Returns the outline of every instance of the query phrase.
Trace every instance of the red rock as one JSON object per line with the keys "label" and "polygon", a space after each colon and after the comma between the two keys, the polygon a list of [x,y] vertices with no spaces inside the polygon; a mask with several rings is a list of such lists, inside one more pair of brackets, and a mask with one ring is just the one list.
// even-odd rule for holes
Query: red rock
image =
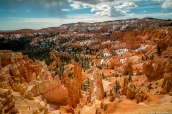
{"label": "red rock", "polygon": [[132,65],[133,64],[129,63],[125,66],[124,65],[124,70],[123,75],[133,75],[133,70]]}
{"label": "red rock", "polygon": [[162,64],[152,61],[147,61],[149,62],[145,62],[143,65],[143,72],[146,76],[147,78],[152,80],[153,78],[153,80],[161,78],[163,78],[163,74],[164,68]]}
{"label": "red rock", "polygon": [[92,76],[90,84],[89,97],[89,102],[90,100],[92,104],[95,100],[103,100],[104,96],[104,91],[102,82],[102,78],[98,72],[98,69],[95,68],[95,65],[94,68],[95,69],[93,73],[93,78]]}

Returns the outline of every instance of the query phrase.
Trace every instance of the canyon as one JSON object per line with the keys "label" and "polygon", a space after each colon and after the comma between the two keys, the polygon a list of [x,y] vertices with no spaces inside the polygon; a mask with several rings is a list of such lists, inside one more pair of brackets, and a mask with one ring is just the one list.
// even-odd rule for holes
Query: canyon
{"label": "canyon", "polygon": [[172,114],[172,25],[172,20],[164,20],[149,18],[135,19],[120,20],[94,23],[87,23],[81,22],[68,24],[64,24],[58,27],[43,28],[39,30],[25,29],[8,32],[0,32],[0,113],[3,114],[9,113],[10,114],[78,114],[160,114]]}

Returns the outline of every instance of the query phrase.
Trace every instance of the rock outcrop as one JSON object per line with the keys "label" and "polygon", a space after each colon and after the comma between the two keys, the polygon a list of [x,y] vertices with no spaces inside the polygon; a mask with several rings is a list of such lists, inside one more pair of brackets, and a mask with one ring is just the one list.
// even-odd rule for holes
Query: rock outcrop
{"label": "rock outcrop", "polygon": [[10,113],[8,114],[18,113],[19,112],[16,107],[15,105],[15,101],[13,97],[12,91],[8,89],[4,89],[0,88],[0,112],[1,114],[5,114]]}
{"label": "rock outcrop", "polygon": [[[5,63],[1,61],[1,65],[2,67],[0,70],[0,89],[4,90],[5,89],[10,89],[12,90],[10,94],[12,93],[16,93],[15,97],[14,101],[13,101],[9,101],[9,105],[11,106],[5,108],[8,108],[6,109],[2,109],[6,112],[9,112],[9,108],[12,109],[11,107],[14,107],[14,102],[15,101],[19,102],[16,104],[19,111],[21,113],[27,112],[32,113],[40,113],[44,114],[48,113],[47,106],[46,107],[46,102],[42,101],[42,97],[39,101],[43,103],[40,108],[35,101],[35,98],[41,95],[44,98],[49,102],[52,102],[57,103],[63,105],[63,104],[67,104],[68,90],[63,85],[62,86],[58,77],[53,79],[50,72],[48,70],[47,66],[45,62],[37,61],[33,62],[26,56],[24,56],[20,53],[14,53],[10,51],[1,51],[1,60],[8,55],[8,59],[9,59],[7,63],[5,60]],[[36,104],[35,109],[31,110],[26,110],[23,112],[23,110],[19,108],[24,107],[20,105],[23,103],[18,101],[20,98],[22,102],[24,100],[31,100],[30,102]],[[29,102],[28,104],[26,103],[28,107],[32,107]],[[22,98],[23,95],[23,99],[23,100],[21,99]],[[6,54],[8,54],[7,55],[3,55]]]}
{"label": "rock outcrop", "polygon": [[85,106],[80,110],[80,114],[101,114],[102,111],[103,113],[103,106],[101,105],[103,105],[101,101],[99,100],[97,100],[93,103],[95,104],[93,104],[89,107],[90,106]]}
{"label": "rock outcrop", "polygon": [[63,73],[62,78],[62,82],[67,89],[69,94],[68,95],[67,101],[69,106],[73,107],[74,109],[80,101],[80,99],[82,96],[81,92],[82,76],[82,69],[80,65],[77,65],[75,62],[74,69],[74,73],[72,77],[74,79],[71,79],[69,78],[67,73],[65,72]]}
{"label": "rock outcrop", "polygon": [[135,99],[137,103],[142,102],[147,99],[145,98],[147,97],[145,93],[142,91],[140,87],[138,87],[135,85],[131,83],[128,85],[126,97],[129,99]]}
{"label": "rock outcrop", "polygon": [[[20,53],[14,53],[10,51],[1,51],[1,59],[2,57],[3,62],[1,62],[1,66],[3,66],[3,69],[9,69],[5,71],[9,71],[7,72],[9,73],[5,72],[11,76],[13,77],[17,77],[21,80],[19,81],[24,81],[29,82],[33,80],[37,79],[38,74],[40,74],[42,67],[41,62],[39,61],[34,62],[36,63],[32,63],[30,59],[26,56],[24,56]],[[3,58],[9,58],[8,62],[5,61],[7,60],[3,60]],[[6,57],[7,56],[9,57]],[[4,62],[6,63],[3,63]]]}
{"label": "rock outcrop", "polygon": [[124,79],[122,88],[121,93],[122,95],[126,95],[127,93],[127,87],[129,82],[128,77],[125,77]]}
{"label": "rock outcrop", "polygon": [[102,82],[102,78],[99,73],[97,67],[96,69],[94,65],[94,67],[95,69],[93,73],[93,77],[91,77],[90,82],[89,98],[89,99],[91,103],[94,103],[95,100],[102,100],[104,97],[104,91]]}
{"label": "rock outcrop", "polygon": [[123,95],[127,95],[125,96],[129,99],[135,99],[137,103],[142,102],[147,99],[145,98],[147,97],[145,93],[145,91],[144,93],[142,89],[141,91],[141,88],[132,83],[129,83],[128,77],[125,77],[124,80],[123,85],[123,89],[122,87],[121,94]]}
{"label": "rock outcrop", "polygon": [[164,78],[163,82],[161,86],[163,90],[160,92],[164,94],[169,93],[171,96],[172,94],[172,73],[170,72],[168,73],[164,73]]}
{"label": "rock outcrop", "polygon": [[123,75],[133,75],[133,72],[132,63],[128,63],[125,67],[124,65],[124,70]]}
{"label": "rock outcrop", "polygon": [[161,78],[163,78],[163,74],[164,68],[162,64],[152,61],[147,61],[149,62],[145,62],[143,65],[143,72],[146,76],[147,78],[153,80]]}

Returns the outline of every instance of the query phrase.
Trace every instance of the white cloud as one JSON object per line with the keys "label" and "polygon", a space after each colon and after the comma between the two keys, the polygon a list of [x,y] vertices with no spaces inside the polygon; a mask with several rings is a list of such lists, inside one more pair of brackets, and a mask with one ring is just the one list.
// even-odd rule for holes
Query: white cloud
{"label": "white cloud", "polygon": [[172,8],[172,1],[170,0],[159,0],[163,3],[162,6],[164,8]]}
{"label": "white cloud", "polygon": [[69,0],[67,1],[74,2],[82,2],[83,3],[95,5],[103,2],[113,2],[115,0]]}
{"label": "white cloud", "polygon": [[115,8],[114,9],[113,5],[109,5],[103,4],[105,5],[101,4],[103,5],[97,5],[92,7],[91,12],[95,12],[97,16],[107,16],[112,17],[123,16],[127,15],[126,11],[121,9]]}
{"label": "white cloud", "polygon": [[[44,3],[47,8],[55,7],[56,6],[61,5],[66,2],[70,3],[70,8],[71,6],[74,10],[78,9],[76,10],[87,8],[91,8],[91,12],[93,12],[98,16],[109,16],[114,17],[127,15],[127,14],[131,11],[126,9],[136,8],[138,6],[133,2],[136,1],[142,1],[140,0],[127,0],[127,3],[126,0],[95,0],[37,0],[34,2],[39,2]],[[67,10],[59,8],[59,10],[64,11],[70,11],[68,10]],[[28,0],[20,0],[20,2],[26,1],[25,2]],[[31,0],[29,1],[33,1],[35,0]],[[98,10],[100,11],[95,11]]]}
{"label": "white cloud", "polygon": [[81,5],[85,8],[88,8],[93,7],[91,6],[93,5],[84,3]]}
{"label": "white cloud", "polygon": [[92,5],[91,13],[92,12],[96,12],[94,13],[98,16],[108,16],[112,17],[125,16],[131,14],[129,13],[130,11],[129,9],[137,7],[137,5],[133,2],[107,2],[105,3],[101,3],[96,5]]}
{"label": "white cloud", "polygon": [[136,13],[131,13],[127,15],[131,18],[131,16],[134,16],[135,14]]}
{"label": "white cloud", "polygon": [[125,1],[129,2],[132,1],[130,2],[139,1],[143,1],[141,0],[68,0],[68,2],[74,2],[75,1],[89,4],[96,5],[100,3],[113,2],[120,2],[118,1],[123,2],[127,2]]}
{"label": "white cloud", "polygon": [[164,15],[171,15],[172,17],[172,13],[167,13]]}
{"label": "white cloud", "polygon": [[97,12],[106,11],[110,10],[110,6],[109,6],[105,4],[101,5],[98,5],[92,6],[91,12]]}
{"label": "white cloud", "polygon": [[74,9],[78,9],[89,8],[93,6],[90,4],[85,3],[81,2],[74,2],[76,1],[72,2],[73,3],[69,5]]}
{"label": "white cloud", "polygon": [[172,8],[172,0],[151,0],[153,1],[157,1],[161,3],[162,4],[162,8]]}
{"label": "white cloud", "polygon": [[119,9],[111,8],[110,13],[111,11],[111,16],[114,17],[123,16],[127,15],[127,14],[126,10]]}
{"label": "white cloud", "polygon": [[74,9],[80,9],[81,7],[80,8],[81,3],[79,2],[74,2],[71,4],[69,5]]}
{"label": "white cloud", "polygon": [[130,12],[130,10],[125,10],[126,12]]}
{"label": "white cloud", "polygon": [[71,11],[68,9],[61,9],[61,11],[67,12]]}
{"label": "white cloud", "polygon": [[126,9],[139,7],[133,2],[125,2],[121,5],[115,7],[117,8],[121,8],[119,9],[125,8]]}
{"label": "white cloud", "polygon": [[[84,0],[69,0],[67,1],[71,3],[70,6],[74,9],[91,8],[91,12],[94,12],[96,16],[106,16],[113,17],[124,16],[128,14],[129,14],[130,10],[129,9],[138,7],[134,2],[130,2],[128,1],[132,1],[130,0],[127,1],[129,2],[120,1],[114,0],[86,0],[88,1]],[[132,0],[133,1],[138,1],[136,0]]]}

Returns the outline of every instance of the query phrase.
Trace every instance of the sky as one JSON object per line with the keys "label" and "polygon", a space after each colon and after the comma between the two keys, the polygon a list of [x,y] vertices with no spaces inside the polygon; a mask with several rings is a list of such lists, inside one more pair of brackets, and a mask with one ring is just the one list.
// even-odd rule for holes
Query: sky
{"label": "sky", "polygon": [[33,29],[38,29],[50,27],[57,27],[63,24],[71,23],[84,22],[98,22],[118,20],[122,19],[139,18],[149,17],[163,19],[172,19],[172,0],[0,0],[0,30],[9,30],[26,29],[24,28]]}

